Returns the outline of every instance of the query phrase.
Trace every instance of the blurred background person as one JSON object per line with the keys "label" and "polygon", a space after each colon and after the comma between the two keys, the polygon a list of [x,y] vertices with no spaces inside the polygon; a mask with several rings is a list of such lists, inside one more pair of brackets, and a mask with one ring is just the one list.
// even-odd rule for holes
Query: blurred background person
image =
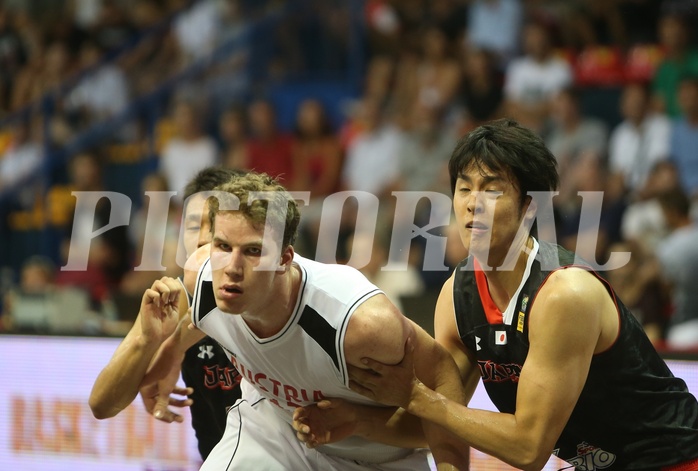
{"label": "blurred background person", "polygon": [[523,42],[524,55],[513,59],[506,68],[504,90],[507,116],[515,119],[525,126],[537,132],[541,133],[549,116],[553,98],[559,91],[573,84],[573,72],[569,64],[563,59],[555,55],[551,38],[547,29],[542,23],[530,22],[525,25],[522,38]]}
{"label": "blurred background person", "polygon": [[683,115],[673,121],[670,140],[670,158],[676,167],[684,191],[692,198],[698,197],[698,158],[696,152],[698,148],[698,75],[685,77],[680,81],[678,93],[679,105]]}
{"label": "blurred background person", "polygon": [[464,76],[458,97],[464,116],[464,120],[462,132],[467,132],[489,121],[503,117],[504,112],[503,77],[495,66],[492,55],[484,49],[469,48],[464,52],[463,69]]}
{"label": "blurred background person", "polygon": [[698,225],[690,219],[690,201],[685,193],[679,188],[663,193],[658,197],[670,234],[659,242],[656,253],[662,268],[662,274],[669,287],[671,295],[672,309],[666,340],[668,347],[672,349],[698,349],[698,291],[695,284],[698,279]]}
{"label": "blurred background person", "polygon": [[690,35],[691,29],[686,26],[687,19],[674,12],[668,12],[659,19],[658,31],[659,41],[663,51],[663,58],[656,71],[653,78],[654,105],[660,111],[665,113],[672,118],[676,118],[682,114],[678,92],[681,79],[687,76],[698,76],[698,50],[692,45]]}
{"label": "blurred background person", "polygon": [[623,121],[614,128],[609,141],[609,169],[623,192],[629,195],[630,199],[642,198],[646,191],[645,187],[650,172],[657,163],[670,157],[669,140],[671,125],[669,120],[665,115],[653,112],[651,106],[649,89],[646,85],[639,83],[630,83],[624,87],[620,102],[620,109]]}
{"label": "blurred background person", "polygon": [[182,201],[181,189],[185,187],[192,175],[204,168],[215,165],[218,160],[218,153],[215,141],[202,128],[203,113],[193,101],[183,99],[176,102],[173,109],[173,119],[175,127],[175,135],[165,143],[161,152],[159,168],[169,183],[169,189],[179,192],[174,198],[178,203]]}
{"label": "blurred background person", "polygon": [[248,135],[248,126],[247,119],[244,107],[236,105],[228,108],[221,113],[218,122],[218,128],[220,143],[221,164],[225,167],[233,169],[239,169],[244,168],[247,160],[246,150]]}
{"label": "blurred background person", "polygon": [[293,156],[293,143],[292,136],[279,128],[275,106],[271,101],[264,99],[257,99],[248,106],[248,113],[250,137],[247,142],[246,153],[246,161],[241,169],[252,170],[279,178],[283,185],[290,190],[299,189],[296,180],[298,176],[295,172]]}

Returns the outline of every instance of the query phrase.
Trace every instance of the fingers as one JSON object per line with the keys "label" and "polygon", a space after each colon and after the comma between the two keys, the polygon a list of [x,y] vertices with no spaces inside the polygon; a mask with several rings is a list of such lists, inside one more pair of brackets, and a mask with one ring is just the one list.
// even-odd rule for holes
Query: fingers
{"label": "fingers", "polygon": [[175,386],[172,392],[174,394],[180,395],[183,396],[188,396],[194,393],[194,389],[190,387],[187,387]]}
{"label": "fingers", "polygon": [[327,410],[330,409],[338,408],[342,400],[336,399],[332,401],[325,399],[326,400],[322,400],[316,404],[319,409]]}
{"label": "fingers", "polygon": [[183,422],[183,417],[180,415],[175,413],[168,409],[169,402],[170,400],[169,396],[158,396],[155,407],[154,406],[153,416],[158,420],[168,423],[176,422],[180,423]]}
{"label": "fingers", "polygon": [[186,396],[193,393],[193,388],[177,386],[171,389],[171,392],[167,392],[168,387],[162,382],[157,382],[160,394],[152,398],[154,405],[152,408],[152,415],[159,420],[168,423],[176,422],[180,423],[184,420],[182,416],[169,410],[169,406],[176,407],[187,407],[193,405],[193,400],[186,398],[181,398],[173,397],[169,394],[174,394],[182,396]]}
{"label": "fingers", "polygon": [[296,432],[297,439],[303,443],[309,448],[313,448],[317,446],[317,442],[311,433],[310,426],[305,422],[308,418],[308,412],[305,407],[301,407],[294,410],[292,425],[293,428]]}
{"label": "fingers", "polygon": [[170,397],[168,402],[170,406],[177,407],[187,407],[193,404],[193,400],[189,399],[190,398],[184,399],[180,399],[172,397]]}
{"label": "fingers", "polygon": [[150,288],[145,291],[143,298],[143,302],[146,304],[153,304],[159,308],[163,308],[166,306],[177,306],[181,290],[181,284],[175,279],[168,277],[164,277],[155,281]]}

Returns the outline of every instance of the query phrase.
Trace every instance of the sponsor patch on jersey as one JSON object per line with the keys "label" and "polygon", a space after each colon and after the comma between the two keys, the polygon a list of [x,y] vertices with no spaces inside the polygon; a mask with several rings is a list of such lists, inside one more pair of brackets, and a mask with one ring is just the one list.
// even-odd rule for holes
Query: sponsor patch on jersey
{"label": "sponsor patch on jersey", "polygon": [[575,457],[566,459],[566,461],[573,465],[577,469],[581,469],[589,471],[594,471],[609,468],[616,460],[616,455],[584,442],[577,445],[577,456]]}
{"label": "sponsor patch on jersey", "polygon": [[476,351],[479,351],[483,348],[480,345],[481,338],[477,336],[475,336]]}
{"label": "sponsor patch on jersey", "polygon": [[518,316],[517,327],[517,331],[523,333],[524,329],[524,323],[525,315],[524,311],[519,311]]}
{"label": "sponsor patch on jersey", "polygon": [[522,298],[521,306],[520,310],[523,312],[525,312],[527,308],[527,305],[529,300],[529,296],[526,294],[524,294]]}
{"label": "sponsor patch on jersey", "polygon": [[506,345],[507,343],[507,332],[505,331],[495,331],[495,344],[498,345]]}

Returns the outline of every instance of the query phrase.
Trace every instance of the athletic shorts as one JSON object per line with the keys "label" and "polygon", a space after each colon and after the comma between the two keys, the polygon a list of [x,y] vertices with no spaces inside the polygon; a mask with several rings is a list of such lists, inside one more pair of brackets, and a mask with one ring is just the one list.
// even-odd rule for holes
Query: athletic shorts
{"label": "athletic shorts", "polygon": [[226,428],[221,441],[215,446],[201,468],[201,471],[253,470],[258,471],[300,471],[304,470],[343,471],[377,470],[382,471],[424,471],[434,469],[430,453],[424,449],[420,449],[398,460],[379,464],[356,461],[329,455],[307,447],[298,440],[292,427],[277,415],[272,404],[265,399],[257,399],[253,404],[242,398],[228,412]]}

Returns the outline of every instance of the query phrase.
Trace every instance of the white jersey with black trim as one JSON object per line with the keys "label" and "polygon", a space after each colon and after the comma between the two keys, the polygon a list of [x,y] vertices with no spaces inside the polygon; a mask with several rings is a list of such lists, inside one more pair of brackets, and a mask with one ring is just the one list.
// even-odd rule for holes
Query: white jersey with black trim
{"label": "white jersey with black trim", "polygon": [[[347,266],[318,263],[295,254],[293,263],[300,268],[302,280],[296,305],[286,325],[274,337],[260,338],[251,331],[241,316],[228,314],[217,308],[212,287],[212,275],[210,259],[203,264],[198,275],[192,307],[192,321],[199,329],[219,342],[229,355],[231,360],[246,382],[243,388],[245,399],[255,392],[276,405],[274,409],[287,423],[291,424],[293,411],[298,407],[312,404],[326,397],[341,398],[364,404],[377,404],[350,390],[344,351],[344,341],[349,320],[359,305],[371,297],[383,293],[357,270]],[[367,441],[356,436],[336,443],[317,448],[322,452],[350,459],[379,463],[399,459],[414,451]]]}

